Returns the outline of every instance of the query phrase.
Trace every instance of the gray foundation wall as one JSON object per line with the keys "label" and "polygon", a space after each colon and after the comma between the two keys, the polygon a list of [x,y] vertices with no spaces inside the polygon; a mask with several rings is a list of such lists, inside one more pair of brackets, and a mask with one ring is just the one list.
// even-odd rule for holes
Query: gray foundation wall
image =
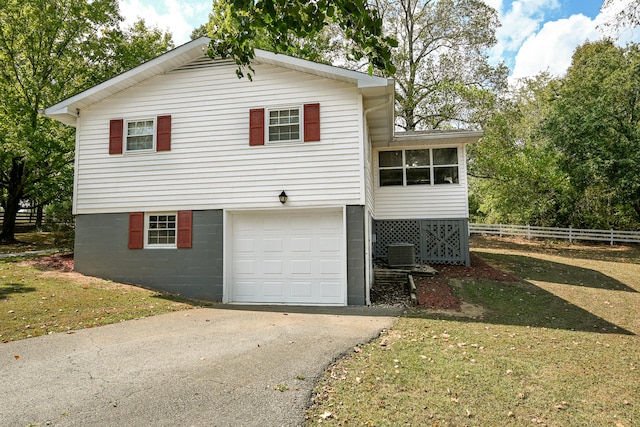
{"label": "gray foundation wall", "polygon": [[212,210],[208,211],[193,211],[192,238],[192,248],[184,249],[128,249],[129,213],[78,215],[76,219],[76,231],[74,255],[76,271],[88,275],[173,293],[192,298],[213,301],[221,301],[223,292],[223,210]]}
{"label": "gray foundation wall", "polygon": [[365,267],[365,223],[364,206],[358,205],[346,206],[347,246],[347,295],[348,305],[366,305],[366,293],[365,288],[366,284]]}

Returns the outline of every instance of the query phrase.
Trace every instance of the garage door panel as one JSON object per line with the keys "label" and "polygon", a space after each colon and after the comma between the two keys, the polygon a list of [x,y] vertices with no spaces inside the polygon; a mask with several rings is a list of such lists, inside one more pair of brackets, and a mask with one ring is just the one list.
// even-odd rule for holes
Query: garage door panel
{"label": "garage door panel", "polygon": [[255,293],[255,282],[249,281],[236,281],[234,284],[234,293],[236,297],[252,297]]}
{"label": "garage door panel", "polygon": [[341,274],[342,266],[340,260],[332,260],[324,259],[319,262],[320,271],[319,271],[321,275],[334,275],[338,276]]}
{"label": "garage door panel", "polygon": [[320,297],[325,298],[333,298],[341,296],[341,290],[342,286],[341,282],[337,281],[322,281],[319,283],[320,293]]}
{"label": "garage door panel", "polygon": [[250,213],[234,214],[231,223],[232,246],[231,301],[238,302],[312,304],[345,304],[346,281],[344,277],[343,216],[342,211],[329,211],[274,213]]}
{"label": "garage door panel", "polygon": [[300,253],[307,253],[311,251],[311,238],[306,237],[304,238],[297,238],[293,237],[295,238],[291,238],[291,252]]}
{"label": "garage door panel", "polygon": [[263,241],[263,251],[266,252],[282,252],[283,248],[283,239],[281,238],[265,238]]}
{"label": "garage door panel", "polygon": [[245,275],[253,275],[257,272],[255,267],[256,261],[252,259],[234,259],[234,271],[238,276]]}
{"label": "garage door panel", "polygon": [[275,274],[280,275],[283,273],[283,261],[279,259],[277,260],[263,260],[262,264],[263,266],[263,273],[267,275],[271,274]]}
{"label": "garage door panel", "polygon": [[283,282],[279,281],[269,281],[263,283],[263,292],[264,296],[269,297],[283,297]]}
{"label": "garage door panel", "polygon": [[304,282],[296,281],[291,281],[291,296],[295,298],[308,298],[312,297],[312,283],[308,281]]}
{"label": "garage door panel", "polygon": [[335,238],[323,237],[318,239],[318,248],[320,252],[327,253],[338,253],[340,250],[340,238]]}
{"label": "garage door panel", "polygon": [[238,238],[235,243],[235,250],[240,253],[248,253],[253,254],[255,251],[255,240],[252,238]]}
{"label": "garage door panel", "polygon": [[312,263],[311,260],[291,260],[290,264],[291,268],[291,272],[293,275],[300,274],[307,275],[311,274],[311,267]]}

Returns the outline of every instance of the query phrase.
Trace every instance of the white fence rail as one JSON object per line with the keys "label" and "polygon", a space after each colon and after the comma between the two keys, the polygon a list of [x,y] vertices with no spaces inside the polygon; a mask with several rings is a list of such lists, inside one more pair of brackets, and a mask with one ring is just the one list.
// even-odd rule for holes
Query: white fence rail
{"label": "white fence rail", "polygon": [[612,246],[616,243],[640,243],[640,232],[634,231],[600,230],[567,228],[539,227],[535,226],[521,225],[489,224],[481,224],[469,223],[469,234],[483,234],[505,236],[515,236],[524,237],[529,239],[534,238],[567,239],[572,244],[574,240],[601,241],[609,242]]}

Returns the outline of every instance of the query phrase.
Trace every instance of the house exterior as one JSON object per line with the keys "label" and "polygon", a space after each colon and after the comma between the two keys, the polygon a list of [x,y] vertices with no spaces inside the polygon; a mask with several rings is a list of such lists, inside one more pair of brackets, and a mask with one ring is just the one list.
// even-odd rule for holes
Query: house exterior
{"label": "house exterior", "polygon": [[416,261],[468,263],[467,200],[465,145],[479,139],[479,132],[439,132],[394,134],[393,80],[256,50],[253,81],[237,78],[233,61],[209,59],[204,53],[209,40],[202,37],[44,110],[46,115],[77,128],[73,204],[76,218],[75,269],[82,273],[206,300],[249,304],[368,305],[374,257],[386,258],[388,243],[413,242]]}

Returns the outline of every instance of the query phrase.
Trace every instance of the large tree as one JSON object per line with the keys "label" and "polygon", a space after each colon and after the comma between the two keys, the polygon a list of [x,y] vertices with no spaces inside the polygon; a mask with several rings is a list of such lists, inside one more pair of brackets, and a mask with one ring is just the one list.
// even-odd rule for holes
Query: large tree
{"label": "large tree", "polygon": [[39,203],[45,203],[68,193],[74,144],[73,130],[38,114],[39,110],[90,86],[103,79],[152,57],[172,44],[163,37],[157,38],[157,31],[148,29],[142,24],[125,31],[120,29],[121,18],[119,14],[116,0],[6,0],[0,10],[0,127],[0,200],[4,213],[0,243],[15,241],[15,216],[24,200],[35,200]]}
{"label": "large tree", "polygon": [[[620,30],[626,28],[640,26],[640,0],[625,0],[625,5],[618,11],[614,20],[606,24]],[[603,11],[609,9],[614,10],[619,2],[619,0],[604,0],[602,7]]]}
{"label": "large tree", "polygon": [[[620,221],[640,223],[640,46],[632,44],[626,47],[617,47],[610,39],[586,44],[577,49],[566,75],[554,89],[550,102],[551,107],[542,129],[543,134],[552,142],[561,155],[561,166],[571,178],[572,185],[583,198],[587,195],[606,197],[605,206],[614,207]],[[611,225],[625,227],[624,223]]]}
{"label": "large tree", "polygon": [[386,24],[386,30],[397,38],[399,45],[393,52],[392,59],[397,68],[396,79],[396,110],[397,124],[406,130],[448,128],[462,126],[467,127],[475,125],[486,119],[486,112],[492,109],[498,93],[506,89],[507,67],[503,64],[491,65],[486,51],[497,42],[495,32],[499,24],[497,12],[483,1],[477,0],[377,0]]}
{"label": "large tree", "polygon": [[546,116],[549,106],[546,99],[554,81],[550,75],[544,73],[532,78],[522,79],[517,86],[511,87],[509,93],[499,102],[493,115],[485,124],[485,136],[476,144],[469,146],[470,204],[471,215],[475,220],[497,223],[525,224],[543,226],[564,226],[571,212],[570,189],[567,175],[559,168],[559,154],[538,131]]}
{"label": "large tree", "polygon": [[[294,32],[289,32],[283,35],[272,31],[265,26],[253,28],[254,33],[251,43],[252,48],[258,48],[320,63],[333,63],[336,54],[343,51],[340,40],[336,33],[337,29],[335,25],[331,24],[325,26],[312,37],[305,37],[299,36]],[[220,37],[221,32],[229,32],[240,31],[237,27],[238,23],[234,16],[228,0],[213,0],[213,6],[208,22],[193,30],[191,40],[203,36],[209,36],[213,38]],[[284,37],[285,43],[281,42]]]}
{"label": "large tree", "polygon": [[216,3],[223,11],[224,20],[211,26],[209,34],[212,38],[209,52],[211,56],[232,57],[238,65],[238,76],[253,75],[250,63],[254,56],[254,49],[262,31],[268,32],[271,46],[275,52],[286,53],[290,51],[292,40],[310,40],[322,34],[329,25],[335,25],[343,31],[345,36],[347,59],[359,60],[365,58],[369,64],[368,71],[373,74],[374,68],[389,76],[396,71],[391,58],[391,48],[397,44],[394,39],[383,34],[383,21],[377,9],[370,6],[367,0],[319,0],[311,2],[304,0],[220,0]]}

